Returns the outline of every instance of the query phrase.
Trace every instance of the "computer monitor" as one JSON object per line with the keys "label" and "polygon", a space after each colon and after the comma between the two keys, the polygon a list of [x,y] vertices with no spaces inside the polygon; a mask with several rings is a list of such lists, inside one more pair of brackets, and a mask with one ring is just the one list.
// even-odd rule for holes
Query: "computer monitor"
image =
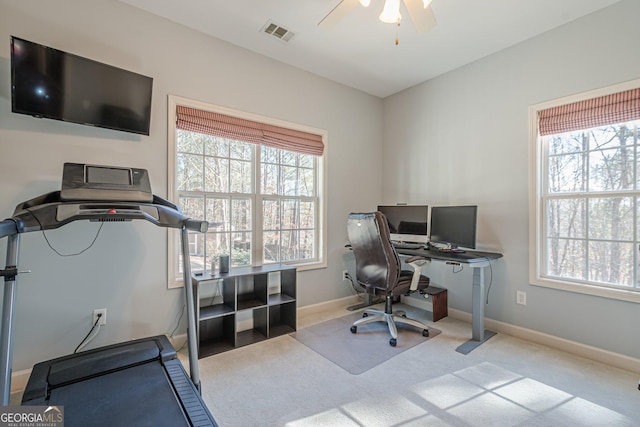
{"label": "computer monitor", "polygon": [[428,243],[428,238],[427,228],[428,220],[428,205],[378,205],[377,210],[385,215],[388,222],[392,241],[412,243]]}
{"label": "computer monitor", "polygon": [[435,244],[443,244],[444,248],[453,249],[460,247],[472,249],[476,248],[477,207],[478,206],[439,206],[431,208],[430,239],[430,243]]}

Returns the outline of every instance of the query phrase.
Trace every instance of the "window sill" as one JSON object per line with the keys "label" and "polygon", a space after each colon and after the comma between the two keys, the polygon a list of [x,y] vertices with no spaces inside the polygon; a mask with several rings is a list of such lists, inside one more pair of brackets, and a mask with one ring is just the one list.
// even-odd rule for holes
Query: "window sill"
{"label": "window sill", "polygon": [[318,269],[325,268],[327,267],[327,263],[324,261],[313,261],[315,262],[304,263],[290,264],[285,262],[284,264],[293,265],[297,267],[298,272]]}
{"label": "window sill", "polygon": [[619,289],[607,288],[585,284],[569,282],[547,278],[536,277],[530,281],[531,285],[545,287],[565,291],[618,300],[640,304],[640,291],[635,291]]}
{"label": "window sill", "polygon": [[[307,271],[325,268],[327,267],[327,263],[323,261],[318,261],[316,262],[312,262],[301,264],[290,264],[285,262],[282,264],[293,265],[297,266],[297,272],[303,271]],[[167,288],[170,289],[183,288],[183,282],[182,277],[169,281]]]}

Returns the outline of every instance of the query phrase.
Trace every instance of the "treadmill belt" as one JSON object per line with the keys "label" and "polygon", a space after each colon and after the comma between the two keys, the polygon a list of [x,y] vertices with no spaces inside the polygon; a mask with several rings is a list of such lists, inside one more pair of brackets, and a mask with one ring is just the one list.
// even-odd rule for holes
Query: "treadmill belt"
{"label": "treadmill belt", "polygon": [[191,426],[181,407],[177,405],[174,391],[160,363],[156,362],[140,365],[53,389],[47,404],[64,406],[65,418],[65,426],[123,427],[127,426],[146,427],[169,426],[173,427]]}
{"label": "treadmill belt", "polygon": [[42,362],[34,366],[22,398],[22,405],[58,405],[64,407],[66,427],[138,427],[153,426],[182,427],[217,427],[199,392],[187,374],[166,336],[161,335],[103,347]]}

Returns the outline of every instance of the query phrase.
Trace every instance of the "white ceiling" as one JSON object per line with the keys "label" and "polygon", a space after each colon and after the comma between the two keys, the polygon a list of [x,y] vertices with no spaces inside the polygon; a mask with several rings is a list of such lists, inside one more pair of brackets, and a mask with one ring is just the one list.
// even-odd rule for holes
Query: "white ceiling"
{"label": "white ceiling", "polygon": [[[372,0],[368,9],[359,5],[332,29],[327,31],[318,28],[317,23],[338,4],[338,0],[120,0],[126,3],[247,49],[382,98],[469,63],[617,2],[621,0],[433,0],[431,6],[439,24],[432,30],[421,35],[416,32],[402,4],[403,21],[398,30],[399,44],[395,46],[396,26],[378,21],[384,0]],[[286,43],[264,34],[260,31],[269,19],[295,33],[291,41]]]}

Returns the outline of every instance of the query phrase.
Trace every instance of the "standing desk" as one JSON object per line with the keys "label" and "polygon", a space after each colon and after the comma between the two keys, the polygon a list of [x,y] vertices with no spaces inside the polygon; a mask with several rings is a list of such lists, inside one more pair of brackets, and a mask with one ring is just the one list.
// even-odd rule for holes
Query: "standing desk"
{"label": "standing desk", "polygon": [[484,329],[485,305],[485,267],[489,267],[491,261],[502,257],[501,253],[475,251],[455,252],[446,252],[429,249],[405,249],[397,248],[396,250],[400,256],[412,256],[416,255],[429,258],[434,261],[444,262],[445,264],[454,265],[464,264],[473,269],[472,288],[472,339],[460,345],[456,350],[461,353],[467,354],[497,333]]}
{"label": "standing desk", "polygon": [[[396,247],[396,251],[401,257],[420,256],[431,259],[432,261],[443,262],[450,265],[459,265],[463,264],[473,269],[472,290],[472,338],[455,349],[460,353],[467,354],[497,333],[484,329],[485,305],[485,276],[484,272],[485,268],[490,266],[491,261],[501,258],[503,255],[500,253],[476,251],[454,252],[445,252],[432,249],[409,249]],[[376,303],[367,301],[359,308],[370,303]]]}

